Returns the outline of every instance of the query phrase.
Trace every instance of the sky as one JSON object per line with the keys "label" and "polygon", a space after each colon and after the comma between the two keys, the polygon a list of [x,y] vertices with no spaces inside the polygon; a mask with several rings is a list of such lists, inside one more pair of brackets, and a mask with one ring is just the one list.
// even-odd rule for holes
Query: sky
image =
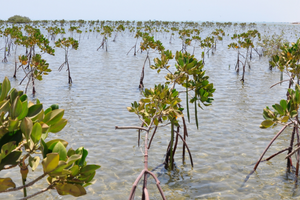
{"label": "sky", "polygon": [[86,20],[151,20],[174,21],[196,21],[233,22],[300,22],[300,0],[209,0],[104,0],[52,0],[48,1],[40,0],[0,0],[1,4],[0,11],[0,19],[5,20],[14,15],[26,16],[33,20],[58,20],[62,19],[69,20],[77,20],[81,19]]}

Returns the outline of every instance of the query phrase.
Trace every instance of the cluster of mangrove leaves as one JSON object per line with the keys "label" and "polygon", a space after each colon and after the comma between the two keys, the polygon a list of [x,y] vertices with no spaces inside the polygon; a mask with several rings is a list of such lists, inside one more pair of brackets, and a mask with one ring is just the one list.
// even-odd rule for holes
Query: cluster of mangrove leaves
{"label": "cluster of mangrove leaves", "polygon": [[[34,103],[28,100],[27,95],[21,91],[17,91],[15,88],[11,89],[10,82],[6,77],[0,86],[0,171],[8,170],[18,166],[20,169],[20,175],[22,179],[23,186],[16,187],[16,185],[11,178],[0,178],[0,193],[20,190],[23,189],[24,193],[24,197],[29,198],[46,191],[50,189],[56,189],[59,195],[68,195],[79,196],[86,194],[85,186],[90,185],[96,172],[94,171],[101,166],[95,165],[88,165],[86,159],[88,152],[83,146],[75,150],[71,148],[67,149],[68,142],[61,139],[48,140],[48,133],[56,133],[62,130],[68,122],[63,118],[64,110],[59,108],[58,104],[54,104],[45,110],[43,108],[43,104],[38,100]],[[48,187],[42,191],[27,196],[27,192],[26,188],[32,185],[47,176]],[[26,182],[27,176],[29,172],[28,168],[31,168],[33,172],[41,163],[43,170],[43,174],[27,184]]]}

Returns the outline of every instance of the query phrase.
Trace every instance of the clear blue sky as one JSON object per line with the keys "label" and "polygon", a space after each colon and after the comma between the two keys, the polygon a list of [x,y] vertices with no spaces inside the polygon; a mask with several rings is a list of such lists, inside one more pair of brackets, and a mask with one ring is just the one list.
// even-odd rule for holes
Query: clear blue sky
{"label": "clear blue sky", "polygon": [[0,19],[7,20],[10,16],[17,15],[27,16],[33,20],[53,20],[57,19],[74,20],[82,19],[87,20],[147,20],[151,19],[171,21],[216,21],[260,22],[264,21],[269,22],[289,22],[300,21],[300,0],[209,0],[51,0],[47,1],[41,0],[1,0],[0,9]]}

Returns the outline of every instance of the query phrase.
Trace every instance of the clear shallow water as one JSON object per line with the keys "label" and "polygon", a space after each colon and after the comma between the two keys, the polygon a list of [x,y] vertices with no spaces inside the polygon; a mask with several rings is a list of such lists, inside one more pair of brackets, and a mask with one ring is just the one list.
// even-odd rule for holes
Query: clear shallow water
{"label": "clear shallow water", "polygon": [[[285,173],[286,162],[283,155],[265,163],[261,163],[256,173],[254,173],[243,188],[240,188],[246,176],[253,168],[255,163],[268,143],[280,128],[270,129],[260,129],[259,125],[263,119],[262,114],[263,108],[278,102],[285,97],[286,84],[279,85],[271,89],[269,87],[280,79],[280,74],[277,70],[268,71],[268,58],[259,59],[256,54],[251,62],[251,70],[247,70],[244,85],[240,80],[242,75],[237,75],[234,69],[236,51],[226,49],[231,37],[226,36],[223,42],[218,43],[216,54],[206,59],[206,70],[216,89],[213,105],[199,112],[199,130],[194,126],[193,107],[190,108],[192,119],[188,127],[189,136],[187,141],[193,156],[194,166],[192,170],[187,156],[185,165],[181,164],[181,147],[175,159],[177,167],[173,172],[169,172],[160,167],[155,172],[159,179],[167,199],[284,199],[299,198],[299,191],[293,192],[293,180],[286,180]],[[56,57],[44,55],[53,71],[41,81],[36,83],[37,94],[32,99],[38,98],[47,107],[54,103],[60,104],[60,108],[65,109],[65,117],[69,122],[65,128],[59,133],[50,135],[49,139],[60,138],[67,140],[70,147],[76,148],[83,146],[89,150],[88,162],[101,165],[95,177],[95,183],[87,188],[88,194],[77,199],[127,199],[134,181],[143,168],[143,156],[137,145],[137,131],[131,130],[115,130],[115,126],[139,125],[139,119],[133,114],[128,112],[126,108],[131,102],[139,100],[140,96],[138,85],[142,66],[146,55],[138,53],[135,58],[132,52],[126,56],[127,51],[134,45],[135,39],[128,33],[118,36],[116,43],[109,40],[108,53],[101,49],[96,51],[101,42],[101,37],[81,38],[78,51],[70,51],[69,58],[73,83],[70,87],[67,83],[67,72],[57,70],[64,58],[64,52],[56,48]],[[157,133],[149,151],[149,169],[154,168],[162,163],[169,138],[169,128],[162,128]],[[13,86],[23,90],[25,84],[18,86],[23,74],[19,70],[16,80],[12,78],[13,70],[13,55],[7,64],[0,63],[0,81],[7,75]],[[166,72],[163,71],[159,74],[147,67],[145,73],[145,87],[149,88],[159,83],[163,83]],[[273,145],[266,156],[270,155],[286,147],[289,143],[289,134],[291,130],[287,130]],[[169,34],[157,34],[155,39],[160,39],[167,49],[180,50],[181,42],[177,37],[173,43],[169,45]],[[70,196],[60,197],[54,190],[36,197],[35,199],[76,199]],[[151,199],[161,199],[153,180],[149,179],[149,191]],[[12,177],[17,184],[21,184],[19,174],[14,172],[0,171],[0,177]],[[14,193],[1,195],[0,199],[17,199],[22,197],[22,191]],[[47,186],[41,180],[38,184],[29,189],[29,194]],[[281,32],[280,27],[261,28],[266,31]],[[141,196],[141,186],[139,186],[136,195],[136,199]],[[28,179],[32,181],[37,173],[32,173]],[[199,59],[201,50],[197,49],[195,53]],[[151,60],[158,54],[150,53]],[[224,31],[232,34],[233,30],[228,29]],[[18,55],[25,50],[20,48]],[[42,169],[38,168],[37,172],[41,173]]]}

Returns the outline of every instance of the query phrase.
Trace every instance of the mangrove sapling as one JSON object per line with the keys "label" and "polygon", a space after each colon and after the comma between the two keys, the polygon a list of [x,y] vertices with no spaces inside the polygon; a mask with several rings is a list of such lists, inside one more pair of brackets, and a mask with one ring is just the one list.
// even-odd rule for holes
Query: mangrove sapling
{"label": "mangrove sapling", "polygon": [[107,45],[108,37],[112,37],[111,36],[113,29],[109,26],[103,26],[102,31],[100,34],[103,35],[103,36],[101,44],[97,49],[97,52],[100,48],[104,49],[105,46],[106,51],[108,50]]}
{"label": "mangrove sapling", "polygon": [[[198,128],[197,107],[197,102],[199,101],[198,105],[201,109],[200,102],[202,102],[204,106],[209,106],[213,100],[212,94],[215,90],[212,83],[208,82],[208,76],[205,76],[205,71],[202,70],[203,66],[202,61],[198,61],[194,56],[187,53],[182,54],[181,52],[176,52],[176,67],[177,71],[173,73],[169,70],[170,66],[168,63],[174,57],[171,51],[167,50],[165,52],[163,47],[160,47],[161,58],[155,58],[154,61],[155,64],[151,66],[152,69],[156,69],[158,73],[163,69],[169,72],[166,78],[167,82],[163,85],[157,85],[152,89],[145,89],[143,92],[143,98],[137,103],[136,101],[127,108],[129,112],[133,112],[137,115],[141,122],[140,126],[116,127],[116,129],[135,129],[139,130],[138,137],[138,143],[139,145],[141,131],[145,131],[144,169],[133,184],[129,199],[133,199],[138,182],[144,175],[143,191],[143,195],[142,199],[149,199],[147,187],[147,174],[149,174],[155,178],[157,186],[164,200],[165,198],[159,185],[159,182],[155,175],[148,170],[148,151],[158,128],[171,124],[171,138],[167,150],[165,163],[165,169],[174,170],[174,160],[179,138],[183,141],[183,161],[184,162],[185,149],[187,149],[190,157],[192,168],[193,164],[191,153],[186,142],[187,130],[185,121],[182,113],[183,109],[180,105],[181,100],[179,97],[180,93],[175,88],[176,84],[179,84],[187,88],[186,92],[187,96],[189,90],[194,91],[194,97],[189,101],[187,98],[187,103],[195,103],[196,123]],[[179,119],[182,119],[184,128],[184,137],[181,136],[180,131]],[[149,145],[148,142],[148,138],[151,130],[153,130]]]}
{"label": "mangrove sapling", "polygon": [[216,52],[217,42],[217,41],[221,41],[223,40],[223,36],[225,36],[225,32],[221,29],[217,29],[211,33],[213,35],[213,39],[214,41],[213,43],[212,54],[215,50]]}
{"label": "mangrove sapling", "polygon": [[148,59],[149,65],[150,66],[151,66],[150,57],[149,58],[150,49],[161,51],[165,50],[164,49],[161,42],[159,40],[155,41],[154,38],[154,36],[149,36],[149,34],[147,33],[143,33],[142,36],[142,40],[141,45],[140,47],[142,51],[146,51],[147,53],[143,66],[140,79],[139,87],[140,89],[144,88],[143,79],[144,81],[144,76],[145,66]]}
{"label": "mangrove sapling", "polygon": [[204,50],[201,55],[201,57],[204,65],[205,63],[205,53],[209,58],[209,51],[212,50],[213,46],[214,38],[213,36],[209,37],[209,36],[205,38],[206,39],[201,40],[200,46],[203,50],[204,48]]}
{"label": "mangrove sapling", "polygon": [[58,70],[61,71],[65,65],[67,67],[66,71],[68,71],[68,83],[70,84],[72,83],[72,79],[71,77],[69,64],[68,59],[68,54],[71,49],[77,50],[79,45],[77,40],[74,39],[70,37],[68,39],[64,38],[61,40],[60,38],[59,40],[55,42],[55,46],[60,48],[64,49],[65,53],[65,59],[64,63],[60,66]]}
{"label": "mangrove sapling", "polygon": [[5,43],[4,52],[4,57],[2,61],[3,62],[5,63],[8,62],[7,58],[8,50],[8,46],[10,45],[8,45],[10,37],[11,28],[6,28],[3,33],[2,35],[4,38]]}
{"label": "mangrove sapling", "polygon": [[[288,42],[283,36],[283,32],[281,35],[277,35],[276,33],[271,36],[266,36],[265,34],[262,38],[261,42],[258,42],[258,47],[259,45],[262,49],[263,55],[271,58],[276,55],[280,56],[281,52],[281,48],[282,48],[284,44],[288,43]],[[272,65],[269,65],[269,69],[272,70]]]}
{"label": "mangrove sapling", "polygon": [[70,27],[68,30],[70,33],[70,37],[73,37],[73,33],[79,29],[79,27],[71,26]]}
{"label": "mangrove sapling", "polygon": [[176,27],[171,27],[171,32],[169,41],[170,45],[172,43],[172,39],[174,39],[175,32],[179,31],[178,30],[178,28]]}
{"label": "mangrove sapling", "polygon": [[[20,168],[20,175],[23,185],[18,187],[10,177],[0,177],[0,193],[13,192],[23,190],[24,200],[38,195],[51,189],[55,189],[59,195],[71,195],[76,197],[81,196],[86,194],[85,187],[91,184],[99,165],[87,165],[86,159],[88,152],[83,146],[76,150],[70,149],[66,149],[68,142],[61,139],[48,140],[48,134],[60,132],[67,124],[67,120],[63,118],[64,110],[59,108],[57,104],[53,104],[52,106],[45,110],[39,100],[34,103],[29,101],[26,95],[21,91],[17,91],[15,88],[11,89],[9,80],[6,77],[0,86],[0,100],[1,104],[0,109],[0,117],[1,121],[0,128],[0,171],[10,171],[15,167]],[[44,178],[47,177],[48,186],[44,189],[35,193],[28,195],[28,188]],[[32,177],[28,170],[34,172],[41,163],[43,170],[41,175],[29,182],[26,182],[28,174]]]}
{"label": "mangrove sapling", "polygon": [[139,30],[138,29],[134,37],[135,39],[136,37],[136,40],[135,45],[127,52],[127,56],[131,50],[134,49],[134,56],[136,56],[137,49],[136,48],[137,43],[139,39],[139,38],[143,37],[143,33]]}
{"label": "mangrove sapling", "polygon": [[119,33],[125,30],[125,27],[121,24],[116,28],[115,32],[116,30],[116,33],[114,37],[113,42],[117,41],[116,40],[116,38],[118,34]]}
{"label": "mangrove sapling", "polygon": [[[20,55],[19,58],[20,62],[25,74],[24,78],[21,80],[20,85],[27,77],[28,81],[25,87],[25,94],[26,92],[30,82],[32,83],[32,87],[33,87],[32,93],[35,94],[36,90],[35,89],[35,79],[42,80],[42,75],[47,75],[51,70],[48,68],[49,64],[45,61],[47,60],[42,59],[40,54],[36,54],[35,51],[35,46],[39,47],[39,48],[42,53],[46,53],[50,55],[54,55],[54,49],[50,46],[49,45],[49,41],[41,34],[39,29],[36,29],[30,26],[26,25],[25,27],[26,33],[27,31],[28,36],[23,36],[19,43],[23,45],[27,48],[25,49],[29,48],[29,52],[25,55]],[[25,68],[23,66],[27,65]]]}
{"label": "mangrove sapling", "polygon": [[189,29],[181,29],[183,30],[179,30],[179,37],[182,41],[182,47],[181,51],[184,52],[188,51],[187,50],[187,46],[191,44],[191,38],[189,38],[193,32],[193,30]]}
{"label": "mangrove sapling", "polygon": [[[289,76],[289,80],[285,80],[273,85],[272,87],[282,82],[289,81],[289,86],[287,90],[287,100],[281,100],[279,104],[275,104],[272,106],[275,111],[271,111],[267,106],[263,112],[263,116],[265,119],[261,124],[260,128],[266,128],[273,127],[277,125],[284,125],[281,129],[273,138],[264,151],[260,157],[251,173],[247,176],[244,183],[249,179],[250,175],[254,173],[261,162],[265,154],[273,143],[282,133],[287,127],[292,127],[293,130],[291,136],[290,143],[288,147],[274,154],[265,160],[269,160],[286,151],[288,151],[288,155],[286,156],[287,162],[287,175],[291,173],[292,164],[292,160],[291,156],[295,153],[296,157],[295,184],[297,188],[298,183],[300,156],[299,125],[299,115],[298,111],[300,106],[300,90],[299,81],[300,73],[299,69],[300,51],[300,38],[296,43],[292,43],[292,45],[286,44],[281,48],[282,51],[280,56],[278,55],[273,56],[271,64],[278,67],[280,71],[284,72]],[[295,85],[295,89],[292,89],[292,85]],[[294,144],[294,140],[297,139],[295,146]]]}
{"label": "mangrove sapling", "polygon": [[201,37],[197,36],[192,36],[192,40],[195,41],[193,48],[193,52],[192,55],[194,55],[195,51],[195,50],[197,43],[200,43],[201,45]]}
{"label": "mangrove sapling", "polygon": [[[177,118],[183,117],[182,112],[182,108],[178,107],[178,103],[181,101],[178,96],[179,93],[174,89],[170,88],[166,85],[159,84],[152,89],[145,89],[143,92],[144,99],[143,97],[138,104],[136,101],[132,104],[132,106],[127,108],[129,112],[135,113],[139,118],[141,120],[142,126],[136,126],[122,127],[116,126],[116,129],[136,129],[141,131],[145,131],[144,159],[144,168],[134,183],[131,191],[129,199],[132,200],[134,199],[135,190],[140,179],[144,176],[143,187],[143,199],[149,199],[149,195],[147,189],[147,175],[150,174],[156,181],[157,186],[161,195],[163,199],[166,199],[160,186],[160,182],[153,173],[148,170],[148,139],[150,131],[155,127],[157,127],[164,122],[168,123],[169,121],[173,124],[178,124]],[[173,157],[171,155],[171,162]]]}
{"label": "mangrove sapling", "polygon": [[18,44],[19,46],[22,42],[22,38],[23,36],[22,34],[21,27],[19,27],[13,26],[10,35],[11,39],[15,45],[15,51],[14,56],[15,64],[15,68],[13,77],[16,78],[17,68],[18,70],[17,62],[18,64],[17,57],[17,50]]}
{"label": "mangrove sapling", "polygon": [[[253,42],[252,39],[256,37],[257,34],[260,38],[260,35],[257,30],[249,30],[248,32],[239,34],[234,34],[232,38],[230,39],[235,40],[238,42],[229,43],[228,48],[238,49],[237,60],[235,67],[236,72],[238,73],[239,71],[240,63],[242,64],[243,68],[243,72],[241,81],[245,82],[244,81],[245,70],[247,63],[250,69],[250,63],[248,60],[248,59],[250,52],[250,48],[254,48]],[[246,54],[243,55],[240,50],[241,48],[246,49]],[[244,62],[241,61],[240,56],[244,58]]]}
{"label": "mangrove sapling", "polygon": [[[169,72],[166,77],[167,84],[172,84],[171,90],[175,88],[176,84],[178,84],[186,88],[186,91],[182,91],[186,94],[186,106],[188,119],[190,122],[189,107],[189,103],[194,103],[195,107],[195,118],[197,129],[198,127],[197,107],[202,108],[200,104],[201,103],[205,106],[210,106],[213,100],[212,96],[215,90],[212,83],[209,83],[208,78],[203,70],[204,65],[203,65],[202,61],[198,61],[194,56],[188,53],[176,52],[175,58],[176,62],[175,66],[177,70],[173,74],[169,69],[170,65],[168,65],[169,60],[173,59],[172,51],[167,50],[165,51],[161,51],[161,59],[157,58],[153,59],[155,64],[151,66],[152,69],[156,69],[158,73],[162,70],[166,70]],[[177,134],[174,148],[173,158],[177,147],[178,139],[178,135],[183,142],[183,164],[184,162],[185,147],[189,151],[186,143],[187,129],[184,117],[182,117],[183,128],[184,130],[184,134],[183,138],[179,133],[180,126],[177,126],[177,132],[173,130]],[[168,161],[171,160],[170,156],[172,155],[171,140],[167,149],[165,165],[168,166]],[[194,91],[194,96],[189,101],[189,91]],[[192,157],[190,153],[191,164],[193,167]],[[170,163],[171,167],[174,163]],[[153,135],[154,135],[156,131],[155,129]]]}
{"label": "mangrove sapling", "polygon": [[[49,75],[47,74],[53,70],[49,69],[49,64],[45,61],[47,60],[42,59],[40,54],[34,54],[36,55],[32,56],[31,63],[28,71],[24,70],[25,71],[25,75],[23,79],[21,80],[20,85],[26,78],[28,79],[27,83],[25,87],[25,93],[27,93],[27,91],[30,81],[32,84],[32,93],[34,94],[36,93],[35,86],[35,81],[36,79],[40,81],[42,80],[42,76],[45,75]],[[22,62],[21,66],[24,64],[26,64],[28,58],[25,56],[21,57],[19,57],[21,64]]]}

